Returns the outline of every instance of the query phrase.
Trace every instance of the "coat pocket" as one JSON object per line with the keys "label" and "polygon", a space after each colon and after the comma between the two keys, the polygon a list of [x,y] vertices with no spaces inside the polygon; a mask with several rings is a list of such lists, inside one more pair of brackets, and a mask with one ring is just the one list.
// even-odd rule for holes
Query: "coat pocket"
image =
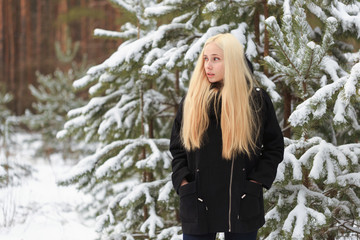
{"label": "coat pocket", "polygon": [[195,222],[197,219],[197,214],[198,210],[197,209],[197,200],[196,183],[197,182],[193,181],[185,185],[181,187],[180,187],[179,191],[180,201],[180,217],[183,223],[184,222]]}
{"label": "coat pocket", "polygon": [[238,219],[243,220],[248,220],[253,218],[258,217],[261,212],[261,208],[260,204],[262,203],[261,199],[262,195],[262,186],[259,184],[246,180],[245,183],[245,188],[244,192],[241,196],[240,203],[240,211],[238,217]]}

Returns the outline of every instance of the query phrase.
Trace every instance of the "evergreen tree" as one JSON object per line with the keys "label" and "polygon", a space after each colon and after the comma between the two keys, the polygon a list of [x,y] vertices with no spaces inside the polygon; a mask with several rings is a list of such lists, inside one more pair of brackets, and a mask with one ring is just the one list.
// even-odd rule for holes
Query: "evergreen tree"
{"label": "evergreen tree", "polygon": [[0,159],[0,186],[2,187],[7,185],[9,180],[8,179],[8,163],[7,159],[8,157],[8,134],[9,132],[7,128],[6,121],[8,117],[12,115],[11,111],[8,109],[7,104],[14,98],[11,94],[7,92],[5,87],[1,83],[0,88],[0,140],[1,144]]}
{"label": "evergreen tree", "polygon": [[[123,33],[116,33],[97,29],[95,33],[105,37],[115,37],[119,35],[127,39],[113,55],[102,64],[89,69],[85,77],[75,82],[74,87],[79,88],[91,86],[89,90],[91,100],[87,105],[70,111],[68,115],[71,119],[66,123],[64,131],[58,134],[59,139],[78,132],[87,141],[99,141],[100,145],[95,154],[89,156],[81,161],[60,183],[64,184],[77,183],[84,191],[92,193],[95,199],[86,208],[92,208],[99,217],[97,222],[99,231],[103,231],[103,236],[107,236],[111,239],[132,238],[136,235],[142,234],[146,236],[155,237],[159,230],[165,227],[165,222],[173,219],[172,223],[166,223],[167,227],[175,225],[175,218],[174,211],[170,211],[173,216],[169,217],[169,210],[165,201],[168,200],[168,193],[173,188],[170,184],[170,159],[167,152],[169,140],[165,136],[171,123],[172,114],[168,114],[169,102],[169,92],[167,87],[174,78],[174,74],[164,71],[152,76],[147,76],[142,73],[142,66],[145,61],[151,61],[162,53],[161,48],[151,52],[152,48],[160,45],[165,32],[158,36],[156,32],[151,32],[156,26],[156,22],[143,16],[143,9],[152,4],[152,1],[113,1],[115,6],[123,8],[136,17],[136,22],[130,22],[123,25]],[[163,204],[158,204],[157,199],[163,199]],[[170,202],[168,206],[175,205]]]}
{"label": "evergreen tree", "polygon": [[56,138],[56,134],[63,126],[66,120],[67,112],[74,108],[78,107],[84,104],[85,102],[81,97],[77,96],[72,85],[74,80],[79,78],[84,75],[86,67],[86,60],[84,59],[81,65],[73,63],[71,68],[67,71],[65,71],[58,69],[52,74],[44,75],[38,72],[36,73],[37,79],[37,86],[31,85],[29,86],[30,90],[36,101],[32,105],[32,110],[27,110],[24,116],[21,116],[21,121],[25,123],[29,128],[37,133],[40,133],[41,139],[41,145],[38,150],[38,154],[45,154],[47,157],[54,152],[62,152],[65,159],[76,151],[74,142],[71,138],[67,138],[66,141],[59,142]]}
{"label": "evergreen tree", "polygon": [[22,163],[18,163],[10,159],[11,152],[14,145],[12,141],[11,136],[14,132],[14,127],[13,123],[16,122],[16,118],[11,111],[8,109],[7,104],[12,101],[13,98],[12,94],[8,93],[6,87],[0,83],[0,148],[0,188],[12,186],[19,185],[24,177],[30,177],[32,170],[31,166]]}
{"label": "evergreen tree", "polygon": [[[331,119],[328,108],[314,107],[313,94],[330,91],[332,96],[347,96],[339,93],[345,89],[332,77],[336,73],[343,83],[352,78],[354,88],[358,87],[356,66],[352,72],[340,63],[327,68],[325,62],[337,63],[341,59],[357,58],[356,54],[344,54],[348,46],[336,39],[336,17],[331,19],[334,3],[339,5],[338,11],[355,16],[357,12],[346,6],[359,6],[354,2],[342,5],[337,1],[322,3],[312,1],[292,3],[288,1],[267,1],[263,4],[250,0],[236,1],[168,0],[160,1],[139,1],[111,0],[115,6],[124,9],[135,18],[122,26],[121,33],[97,29],[95,35],[107,37],[119,37],[125,39],[116,52],[101,64],[90,68],[85,76],[74,83],[75,88],[89,87],[90,100],[85,106],[68,111],[69,120],[58,134],[59,138],[74,135],[82,136],[85,141],[95,141],[101,143],[96,152],[80,161],[59,183],[64,185],[75,184],[84,191],[92,194],[96,200],[83,207],[98,216],[97,226],[104,239],[133,239],[139,237],[162,239],[181,239],[177,207],[178,199],[172,188],[170,163],[171,159],[168,148],[171,125],[180,100],[184,95],[195,63],[206,39],[218,33],[232,32],[245,46],[247,56],[254,62],[255,74],[260,83],[269,93],[275,103],[279,104],[278,115],[284,118],[285,130],[290,130],[287,135],[284,162],[280,165],[276,183],[270,191],[265,193],[268,223],[259,235],[270,238],[302,238],[320,233],[314,230],[319,226],[330,238],[337,229],[330,219],[331,211],[339,215],[335,218],[346,226],[343,210],[347,207],[349,217],[356,209],[357,187],[349,195],[334,196],[349,188],[349,180],[356,186],[356,175],[350,175],[357,171],[358,145],[349,143],[358,136],[356,117],[359,99],[352,90],[348,101],[342,102],[344,119],[351,119],[352,127],[343,122],[338,126],[342,129],[339,135],[329,133],[328,128],[320,127],[321,120]],[[313,30],[307,22],[307,13],[318,13],[325,25]],[[328,174],[322,173],[318,167],[325,158],[329,157]],[[290,119],[293,127],[288,126],[289,113],[281,110],[293,106],[299,106]],[[325,96],[318,101],[328,100],[324,106],[334,104],[335,100]],[[322,198],[322,211],[311,205],[313,200],[317,205]],[[266,29],[270,31],[272,44],[268,44]],[[281,14],[284,20],[279,27],[277,20]],[[332,82],[339,88],[325,88]],[[298,105],[306,99],[312,99],[308,104]],[[343,25],[349,29],[350,22],[356,20],[350,20]],[[304,116],[307,121],[294,122]],[[343,207],[338,210],[332,207],[336,204]],[[341,141],[341,146],[336,145],[333,140]],[[329,136],[337,136],[330,141],[326,140]],[[323,151],[315,158],[317,149]],[[338,105],[346,98],[339,97]],[[278,89],[284,97],[283,105]],[[299,111],[302,105],[306,111]],[[291,53],[288,57],[283,51]],[[340,192],[331,192],[335,188]],[[293,224],[294,215],[297,221]]]}
{"label": "evergreen tree", "polygon": [[1,84],[0,87],[0,136],[3,138],[5,134],[5,127],[6,119],[13,114],[12,113],[9,109],[8,110],[7,104],[12,101],[13,97],[12,94],[8,93],[6,90],[5,86]]}
{"label": "evergreen tree", "polygon": [[[283,4],[283,14],[280,24],[273,16],[265,20],[269,30],[274,51],[264,59],[280,83],[281,87],[290,93],[291,104],[295,106],[289,118],[292,133],[291,138],[286,138],[286,146],[284,160],[278,167],[277,184],[265,194],[269,205],[266,226],[261,233],[269,239],[285,238],[290,239],[331,239],[355,236],[360,233],[359,220],[360,168],[359,164],[360,146],[358,142],[360,135],[359,121],[360,111],[359,83],[360,75],[359,53],[352,53],[351,45],[342,41],[342,36],[347,35],[357,38],[360,34],[359,22],[360,2],[351,1],[347,4],[337,1],[318,2],[298,0],[292,3],[286,0]],[[314,30],[307,21],[308,13],[313,13],[322,22]]]}

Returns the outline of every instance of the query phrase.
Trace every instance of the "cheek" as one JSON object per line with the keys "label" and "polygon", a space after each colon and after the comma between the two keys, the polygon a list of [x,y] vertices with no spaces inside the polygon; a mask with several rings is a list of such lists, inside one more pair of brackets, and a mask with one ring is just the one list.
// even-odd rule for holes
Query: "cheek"
{"label": "cheek", "polygon": [[225,73],[225,69],[222,63],[220,67],[219,66],[219,70],[223,75]]}

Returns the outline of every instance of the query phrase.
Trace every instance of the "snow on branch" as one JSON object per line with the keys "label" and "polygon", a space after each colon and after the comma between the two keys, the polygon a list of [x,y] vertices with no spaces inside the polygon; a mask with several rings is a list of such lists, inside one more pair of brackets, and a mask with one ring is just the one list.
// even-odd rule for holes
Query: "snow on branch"
{"label": "snow on branch", "polygon": [[[170,159],[167,153],[159,149],[157,145],[158,140],[160,141],[163,139],[149,139],[142,137],[139,138],[115,141],[106,146],[100,151],[101,154],[104,150],[103,149],[108,149],[110,145],[111,147],[108,151],[114,151],[118,152],[114,157],[109,158],[100,166],[96,170],[95,174],[97,178],[101,178],[113,173],[117,171],[123,167],[124,163],[128,163],[129,158],[127,156],[132,156],[136,150],[141,147],[150,146],[151,151],[145,159],[137,161],[136,166],[138,168],[148,168],[155,169],[161,161],[163,162],[162,167],[166,169],[170,167]],[[96,158],[105,157],[105,156],[101,155]],[[168,139],[165,140],[169,141]]]}
{"label": "snow on branch", "polygon": [[73,86],[75,90],[83,89],[84,88],[90,85],[96,81],[96,78],[92,78],[91,76],[87,75],[85,75],[85,76],[75,81],[74,80]]}
{"label": "snow on branch", "polygon": [[354,227],[354,225],[353,220],[349,221],[338,219],[335,218],[335,219],[340,225],[341,226],[352,232],[354,232],[358,234],[360,234],[360,227],[358,226]]}
{"label": "snow on branch", "polygon": [[138,31],[135,29],[130,29],[126,31],[122,32],[106,30],[96,28],[95,30],[94,28],[94,36],[100,37],[115,38],[129,38],[137,36]]}
{"label": "snow on branch", "polygon": [[[129,139],[125,140],[115,141],[105,147],[112,145],[114,146],[111,150],[117,151],[119,153],[114,156],[110,158],[109,158],[100,166],[96,169],[95,176],[99,179],[119,170],[122,167],[124,159],[125,161],[127,160],[126,156],[133,153],[136,149],[142,146],[143,146],[143,142],[141,138],[139,139]],[[121,149],[120,151],[118,150]]]}
{"label": "snow on branch", "polygon": [[311,13],[312,13],[316,16],[322,21],[325,22],[327,18],[327,16],[325,12],[324,12],[322,8],[315,4],[311,1],[307,1],[307,7]]}
{"label": "snow on branch", "polygon": [[76,165],[66,174],[60,178],[61,179],[57,182],[64,183],[71,182],[71,181],[84,175],[88,174],[94,170],[96,168],[96,164],[100,161],[100,159],[106,158],[111,152],[115,151],[120,148],[124,145],[132,143],[133,140],[127,140],[129,139],[126,140],[116,141],[109,144],[104,147],[94,154],[86,157],[83,159]]}
{"label": "snow on branch", "polygon": [[358,1],[354,1],[354,3],[345,5],[345,4],[339,1],[334,1],[334,3],[330,5],[330,10],[331,14],[337,18],[341,24],[341,25],[344,30],[344,31],[348,31],[357,33],[357,36],[359,39],[360,35],[360,4]]}
{"label": "snow on branch", "polygon": [[[101,215],[97,219],[96,227],[99,232],[109,224],[116,224],[117,234],[123,235],[131,228],[139,228],[139,230],[145,233],[147,230],[150,237],[155,237],[156,228],[163,228],[164,226],[163,219],[157,215],[155,210],[156,196],[159,188],[162,189],[170,183],[172,182],[170,176],[167,178],[150,182],[140,182],[137,180],[131,180],[121,183],[121,189],[117,189],[118,194],[114,196],[110,202],[106,211]],[[136,222],[133,218],[138,214],[138,211],[142,211],[142,207],[145,203],[148,207],[149,217],[139,226],[135,226]],[[122,221],[114,220],[120,217]],[[162,233],[166,235],[166,232]]]}
{"label": "snow on branch", "polygon": [[[160,26],[157,30],[151,32],[145,36],[139,39],[135,40],[129,40],[121,44],[117,51],[114,53],[106,60],[102,63],[89,69],[87,73],[89,75],[96,73],[104,74],[107,69],[118,69],[121,65],[125,64],[130,64],[133,62],[139,62],[144,56],[145,63],[150,64],[150,60],[154,58],[156,59],[160,56],[158,52],[155,53],[154,51],[165,51],[161,50],[159,45],[161,41],[163,41],[165,35],[170,31],[181,31],[185,28],[185,24],[179,23],[169,24]],[[144,53],[150,48],[154,49],[148,53]],[[163,64],[167,63],[161,60]],[[96,76],[99,77],[99,75]]]}
{"label": "snow on branch", "polygon": [[178,233],[181,231],[181,227],[179,226],[175,226],[168,228],[164,229],[157,235],[157,239],[160,240],[182,240],[183,238],[182,234]]}
{"label": "snow on branch", "polygon": [[146,159],[140,160],[136,163],[136,167],[140,169],[150,168],[151,169],[155,169],[160,161],[163,161],[163,167],[164,169],[168,169],[170,167],[170,163],[171,161],[167,153],[163,151],[159,150],[158,146],[155,144],[156,140],[154,139],[144,139],[147,145],[150,146],[151,150],[151,155],[150,153]]}
{"label": "snow on branch", "polygon": [[139,102],[135,94],[124,94],[118,102],[105,113],[101,122],[98,129],[98,132],[100,140],[106,140],[108,136],[112,134],[109,129],[116,131],[120,131],[123,129],[128,129],[135,124],[134,117],[135,119],[138,112],[134,110],[139,106]]}
{"label": "snow on branch", "polygon": [[[266,25],[269,27],[269,31],[272,33],[271,36],[270,40],[274,42],[275,44],[281,51],[280,53],[286,58],[289,64],[293,65],[293,69],[289,67],[289,69],[297,70],[296,66],[294,65],[296,62],[296,55],[295,57],[296,52],[291,51],[286,43],[283,32],[281,31],[280,27],[277,22],[275,17],[271,16],[265,20]],[[284,16],[285,20],[287,16]],[[265,59],[263,60],[267,61],[269,60]]]}
{"label": "snow on branch", "polygon": [[[296,140],[285,139],[286,147],[284,151],[284,160],[279,165],[276,180],[277,182],[281,182],[285,180],[286,168],[290,168],[292,172],[291,179],[300,180],[303,178],[302,168],[305,167],[310,168],[309,176],[315,180],[326,176],[326,184],[338,183],[344,186],[347,184],[353,184],[360,187],[360,174],[354,173],[347,173],[351,164],[355,165],[359,164],[358,159],[360,156],[360,144],[349,144],[338,146],[333,145],[318,137],[314,137],[307,140],[302,139]],[[299,154],[299,150],[305,151],[303,152],[300,158],[295,157]]]}
{"label": "snow on branch", "polygon": [[220,26],[211,27],[207,29],[206,33],[204,33],[196,42],[191,45],[189,49],[186,53],[184,58],[186,62],[187,61],[193,62],[196,61],[201,51],[203,45],[206,41],[210,37],[220,33],[223,33],[229,31],[229,25],[225,24],[224,24]]}
{"label": "snow on branch", "polygon": [[276,90],[276,86],[274,82],[267,77],[262,71],[254,71],[254,74],[256,78],[263,87],[265,88],[266,92],[268,92],[273,102],[279,102],[283,99],[282,98]]}
{"label": "snow on branch", "polygon": [[[299,160],[302,164],[306,165],[310,165],[312,162],[312,167],[310,172],[308,176],[315,179],[319,179],[321,177],[327,176],[325,183],[328,184],[335,183],[337,175],[341,174],[341,167],[345,167],[348,162],[346,157],[344,153],[337,147],[323,140],[319,144],[314,146],[309,149],[301,156]],[[313,157],[313,160],[310,159]]]}
{"label": "snow on branch", "polygon": [[359,210],[360,206],[360,200],[358,196],[356,195],[355,191],[351,188],[347,188],[345,192],[346,194],[357,207]]}
{"label": "snow on branch", "polygon": [[145,233],[148,228],[148,233],[150,238],[152,238],[156,237],[155,231],[158,226],[160,229],[164,227],[164,224],[162,218],[157,215],[156,212],[155,207],[155,203],[154,203],[149,206],[149,216],[141,226],[139,230]]}
{"label": "snow on branch", "polygon": [[188,45],[184,45],[179,47],[174,47],[168,50],[163,50],[160,52],[156,53],[156,60],[151,63],[151,62],[154,57],[150,58],[152,53],[153,56],[154,49],[150,51],[147,57],[144,61],[144,65],[140,71],[144,74],[155,75],[159,73],[161,68],[164,66],[169,69],[172,69],[179,60],[182,60],[183,54],[188,50],[189,46]]}
{"label": "snow on branch", "polygon": [[170,199],[170,192],[173,191],[173,185],[171,179],[171,174],[167,177],[168,181],[159,191],[159,195],[157,200],[159,201],[166,202]]}
{"label": "snow on branch", "polygon": [[[318,118],[322,117],[325,112],[326,112],[323,108],[326,108],[326,102],[332,99],[335,93],[338,92],[338,97],[335,103],[334,110],[335,117],[334,118],[335,123],[346,122],[345,118],[346,114],[345,110],[350,104],[349,98],[356,94],[356,88],[360,79],[360,63],[356,63],[351,70],[350,75],[345,76],[332,83],[325,86],[316,91],[313,96],[309,98],[299,105],[298,105],[289,118],[291,125],[295,127],[298,126],[302,126],[307,123],[310,119],[312,115]],[[322,107],[321,111],[318,109]]]}
{"label": "snow on branch", "polygon": [[172,12],[172,11],[176,10],[176,6],[170,6],[168,5],[166,6],[159,4],[149,7],[147,7],[144,11],[145,18],[146,17],[159,17],[167,14]]}
{"label": "snow on branch", "polygon": [[360,187],[360,173],[350,173],[340,176],[337,177],[337,183],[341,186],[352,185],[356,185],[354,186]]}
{"label": "snow on branch", "polygon": [[141,205],[144,204],[150,204],[154,202],[154,198],[150,194],[153,188],[155,188],[163,184],[164,180],[156,180],[158,181],[140,183],[136,185],[133,185],[131,189],[129,189],[128,194],[124,195],[121,195],[124,197],[120,198],[117,198],[118,203],[120,207],[124,208],[128,208],[133,204],[137,202],[141,201]]}
{"label": "snow on branch", "polygon": [[301,180],[302,178],[301,162],[297,159],[295,155],[297,150],[295,144],[291,144],[285,148],[284,153],[284,160],[279,164],[278,169],[276,180],[277,181],[281,181],[285,180],[285,175],[284,175],[287,165],[291,166],[293,179],[297,180]]}
{"label": "snow on branch", "polygon": [[326,223],[326,219],[325,215],[313,209],[306,207],[306,195],[304,191],[300,190],[297,197],[298,201],[297,205],[289,214],[285,221],[283,226],[283,230],[288,232],[292,232],[292,239],[304,239],[304,234],[305,228],[308,224],[308,218],[311,217],[315,220],[315,225],[322,225]]}

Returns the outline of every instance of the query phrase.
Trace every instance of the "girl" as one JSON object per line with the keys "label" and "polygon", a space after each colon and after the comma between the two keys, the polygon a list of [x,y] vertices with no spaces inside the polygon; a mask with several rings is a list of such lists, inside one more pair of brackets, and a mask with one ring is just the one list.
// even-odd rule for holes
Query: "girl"
{"label": "girl", "polygon": [[249,68],[242,45],[233,35],[228,33],[214,36],[207,40],[200,55],[191,79],[187,94],[180,103],[179,109],[174,122],[170,142],[170,151],[173,157],[172,164],[172,179],[174,187],[180,198],[180,215],[184,240],[197,239],[215,239],[217,232],[225,232],[225,240],[236,239],[256,239],[257,231],[264,223],[263,187],[269,190],[275,178],[277,167],[283,158],[284,145],[282,133],[276,118],[272,103],[267,93],[263,90],[254,86],[254,80]]}

